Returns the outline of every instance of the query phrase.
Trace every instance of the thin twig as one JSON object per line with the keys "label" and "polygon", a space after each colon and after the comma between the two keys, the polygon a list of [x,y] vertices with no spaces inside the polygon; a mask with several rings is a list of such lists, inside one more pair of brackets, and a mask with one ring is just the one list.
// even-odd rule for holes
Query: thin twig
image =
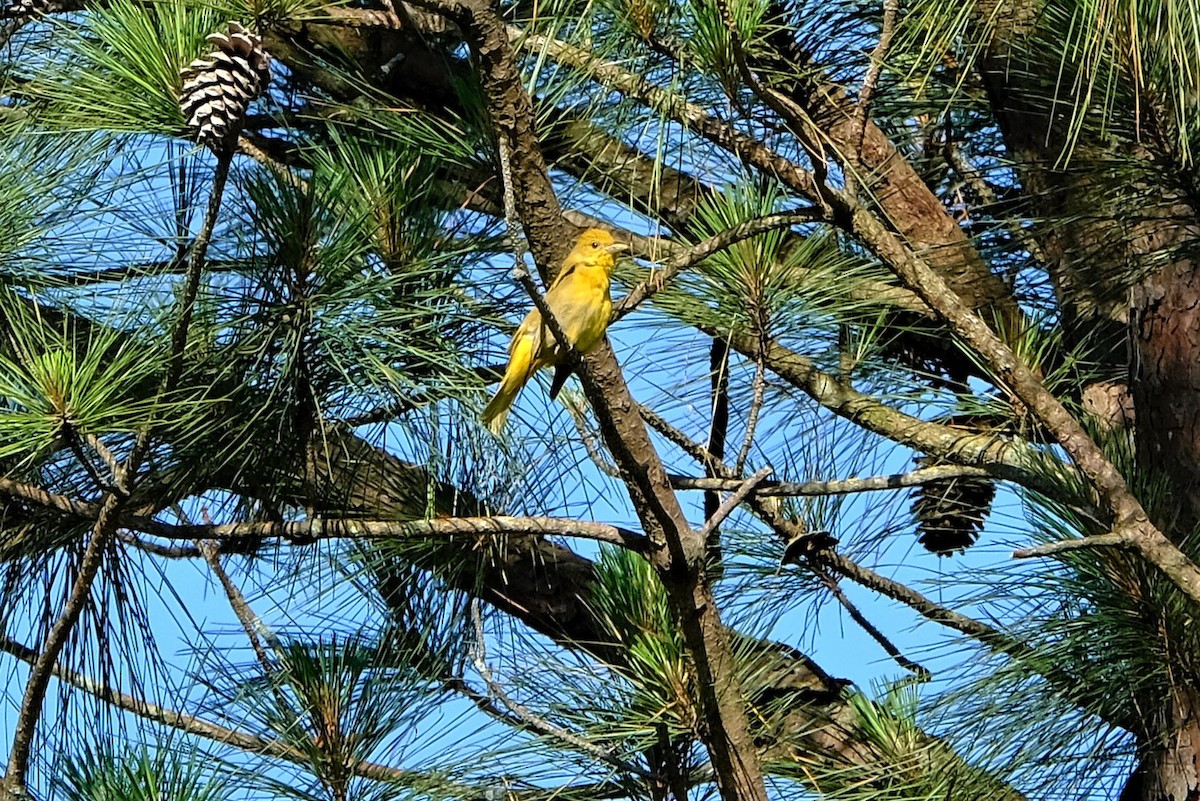
{"label": "thin twig", "polygon": [[716,5],[727,33],[738,72],[746,86],[771,109],[790,125],[791,131],[807,155],[812,166],[813,192],[812,197],[828,212],[827,192],[828,158],[825,147],[826,135],[814,122],[808,112],[790,97],[761,83],[750,67],[740,33],[725,0],[716,0]]}
{"label": "thin twig", "polygon": [[741,447],[733,468],[735,473],[740,474],[744,471],[753,442],[758,421],[764,401],[765,393],[765,368],[762,358],[756,361],[756,368],[753,383],[753,392],[751,404],[747,419],[747,426]]}
{"label": "thin twig", "polygon": [[621,475],[617,467],[601,452],[599,440],[595,433],[588,428],[584,417],[573,402],[566,402],[567,409],[572,421],[589,457],[595,466],[604,474],[613,478],[620,479]]}
{"label": "thin twig", "polygon": [[1115,531],[1105,534],[1088,536],[1077,538],[1059,540],[1030,548],[1020,549],[1013,552],[1012,557],[1019,559],[1023,559],[1049,556],[1072,551],[1095,548],[1108,548],[1112,547],[1137,550],[1137,544],[1134,536],[1124,531]]}
{"label": "thin twig", "polygon": [[[831,569],[851,581],[907,606],[928,620],[966,635],[995,651],[1016,658],[1032,655],[1034,649],[1025,642],[987,624],[958,612],[936,602],[905,584],[886,577],[834,551],[823,551],[814,557],[818,563]],[[784,536],[788,535],[787,521],[776,520],[768,522],[779,529]]]}
{"label": "thin twig", "polygon": [[[645,405],[638,405],[638,413],[648,425],[682,450],[699,463],[707,468],[711,465],[724,466],[722,461],[709,452],[664,418]],[[732,490],[741,485],[742,479],[730,479],[730,484],[719,488]],[[710,479],[693,479],[697,481],[707,481]]]}
{"label": "thin twig", "polygon": [[108,469],[114,483],[120,483],[123,469],[118,459],[95,434],[89,433],[84,435],[84,440],[102,460]]}
{"label": "thin twig", "polygon": [[762,481],[773,472],[772,468],[764,467],[742,482],[706,521],[698,532],[701,537],[705,537],[733,512],[736,508],[754,489]]}
{"label": "thin twig", "polygon": [[[862,166],[862,149],[865,138],[872,100],[881,73],[884,60],[895,32],[895,23],[898,10],[899,0],[883,0],[883,15],[880,36],[870,56],[870,62],[861,89],[855,111],[857,128],[854,140],[856,144],[853,156],[856,168]],[[846,192],[853,195],[856,191],[857,175],[855,169],[847,169],[845,179]]]}
{"label": "thin twig", "polygon": [[470,606],[475,638],[470,650],[472,663],[487,687],[490,694],[511,713],[525,723],[529,729],[544,736],[550,736],[560,740],[583,752],[591,755],[601,761],[644,779],[655,779],[652,773],[615,755],[609,750],[602,748],[543,718],[511,698],[504,689],[494,678],[486,662],[485,637],[479,599],[472,599]]}
{"label": "thin twig", "polygon": [[111,481],[106,481],[102,478],[81,446],[77,434],[70,425],[66,425],[64,434],[67,446],[92,482],[96,489],[105,493],[113,492],[115,484]]}
{"label": "thin twig", "polygon": [[512,179],[509,146],[505,137],[499,136],[497,140],[498,157],[500,172],[506,229],[510,246],[516,261],[516,269],[525,272],[528,276],[528,269],[525,264],[523,254],[522,240],[518,233],[520,225],[516,204],[515,190]]}
{"label": "thin twig", "polygon": [[482,712],[492,718],[520,730],[529,730],[530,728],[526,721],[499,707],[492,698],[474,689],[462,679],[457,677],[443,681],[442,687],[463,696]]}
{"label": "thin twig", "polygon": [[817,570],[818,576],[854,621],[891,656],[899,666],[915,674],[919,680],[928,681],[932,674],[928,669],[906,657],[892,641],[877,628],[845,594],[836,579],[823,570]]}
{"label": "thin twig", "polygon": [[[233,581],[221,563],[218,544],[211,540],[196,540],[196,548],[203,557],[222,586],[231,607],[241,624],[249,640],[251,647],[262,670],[264,679],[270,679],[276,669],[271,663],[260,637],[265,638],[269,646],[277,652],[281,649],[278,637],[266,626],[252,609],[237,585]],[[278,686],[270,682],[281,712],[286,711],[294,716],[295,712]],[[205,512],[206,524],[211,524],[208,519]]]}
{"label": "thin twig", "polygon": [[[200,549],[195,546],[171,546],[165,545],[140,538],[127,531],[118,531],[117,541],[148,554],[169,559],[186,559],[203,557]],[[218,553],[221,553],[220,543],[216,543]]]}

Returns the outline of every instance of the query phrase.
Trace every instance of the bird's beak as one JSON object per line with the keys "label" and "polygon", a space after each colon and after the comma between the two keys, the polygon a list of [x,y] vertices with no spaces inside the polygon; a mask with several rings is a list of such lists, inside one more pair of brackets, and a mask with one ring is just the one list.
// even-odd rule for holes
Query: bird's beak
{"label": "bird's beak", "polygon": [[606,250],[611,253],[617,253],[629,250],[630,246],[624,243],[614,243],[606,247]]}

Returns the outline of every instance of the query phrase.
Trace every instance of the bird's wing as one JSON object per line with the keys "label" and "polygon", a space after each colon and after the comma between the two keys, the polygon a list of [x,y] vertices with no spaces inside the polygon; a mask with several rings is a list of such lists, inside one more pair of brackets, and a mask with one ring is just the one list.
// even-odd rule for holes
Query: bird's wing
{"label": "bird's wing", "polygon": [[548,288],[547,293],[560,285],[570,276],[574,273],[576,268],[579,266],[579,262],[569,259],[563,265],[559,272],[555,277]]}
{"label": "bird's wing", "polygon": [[533,346],[532,353],[536,354],[540,349],[544,328],[539,311],[535,308],[528,313],[521,323],[511,339],[508,351],[511,358],[519,342],[523,340],[530,340]]}

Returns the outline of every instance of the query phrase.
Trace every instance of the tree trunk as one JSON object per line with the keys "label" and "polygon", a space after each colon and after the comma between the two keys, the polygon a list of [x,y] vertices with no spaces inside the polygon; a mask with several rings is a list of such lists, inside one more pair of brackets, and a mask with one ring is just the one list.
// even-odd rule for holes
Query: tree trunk
{"label": "tree trunk", "polygon": [[1159,736],[1158,742],[1151,745],[1138,770],[1122,795],[1122,801],[1197,801],[1200,797],[1200,693],[1189,688],[1176,690],[1168,700],[1162,712],[1162,731],[1166,733]]}
{"label": "tree trunk", "polygon": [[1171,482],[1172,498],[1160,516],[1174,518],[1157,521],[1165,529],[1186,537],[1200,521],[1200,269],[1193,263],[1186,261],[1173,264],[1147,279],[1135,290],[1132,329],[1135,361],[1132,367],[1139,463],[1164,472]]}
{"label": "tree trunk", "polygon": [[[1102,134],[1083,134],[1064,167],[1070,116],[1050,101],[1073,78],[1057,75],[1058,60],[1049,63],[1031,42],[1041,0],[999,0],[1003,9],[990,0],[980,0],[976,19],[998,19],[979,69],[1009,153],[1016,164],[1032,218],[1046,221],[1035,228],[1058,299],[1068,344],[1082,349],[1102,369],[1102,379],[1129,380],[1139,483],[1144,486],[1157,477],[1167,478],[1168,492],[1141,498],[1153,520],[1176,543],[1191,534],[1200,521],[1200,268],[1193,258],[1200,231],[1194,197],[1188,190],[1184,169],[1167,141],[1148,136],[1141,142],[1117,142]],[[1143,757],[1121,794],[1121,801],[1200,801],[1200,698],[1184,668],[1171,672],[1174,684],[1165,703],[1137,727]],[[1113,181],[1117,169],[1125,180]]]}
{"label": "tree trunk", "polygon": [[[1071,114],[1049,100],[1061,92],[1058,59],[1049,60],[1033,41],[1039,0],[1012,0],[997,11],[990,0],[981,0],[976,17],[1008,20],[993,31],[979,70],[1009,152],[1016,164],[1034,218],[1049,221],[1035,228],[1058,299],[1068,345],[1082,349],[1104,374],[1101,380],[1130,382],[1139,466],[1144,472],[1164,474],[1170,481],[1170,497],[1150,511],[1156,522],[1176,543],[1200,522],[1200,276],[1191,255],[1200,236],[1196,206],[1188,192],[1186,171],[1165,139],[1148,134],[1143,142],[1119,142],[1105,134],[1085,131],[1078,142],[1069,145]],[[1113,182],[1115,169],[1126,176],[1123,182]],[[1057,167],[1069,148],[1070,161]]]}

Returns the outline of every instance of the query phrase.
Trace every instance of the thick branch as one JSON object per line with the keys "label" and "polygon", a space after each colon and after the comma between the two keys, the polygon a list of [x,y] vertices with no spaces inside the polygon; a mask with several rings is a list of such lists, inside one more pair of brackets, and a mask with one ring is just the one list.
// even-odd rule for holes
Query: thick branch
{"label": "thick branch", "polygon": [[[667,476],[636,409],[611,349],[605,344],[582,359],[581,379],[647,536],[658,547],[651,558],[665,583],[698,673],[701,711],[706,725],[703,738],[715,768],[719,788],[725,801],[766,801],[766,791],[726,633],[703,571],[704,543],[691,528],[670,487]],[[481,0],[429,0],[427,5],[457,21],[475,56],[493,130],[513,157],[511,184],[523,227],[544,278],[565,252],[564,223],[533,128],[534,114],[510,42],[510,30],[492,7]]]}
{"label": "thick branch", "polygon": [[432,538],[468,538],[479,544],[497,534],[538,536],[551,535],[589,539],[617,545],[647,554],[651,546],[647,538],[629,530],[606,524],[547,517],[514,517],[498,515],[482,517],[442,518],[412,521],[313,518],[302,521],[276,522],[249,522],[212,525],[175,525],[139,518],[126,518],[121,523],[126,527],[171,540],[189,540],[206,539],[223,540],[279,537],[298,542],[345,538],[383,540],[426,540]]}
{"label": "thick branch", "polygon": [[853,199],[839,195],[851,231],[896,272],[898,277],[936,311],[970,347],[982,356],[996,375],[1045,426],[1088,478],[1113,516],[1114,532],[1128,536],[1139,552],[1166,575],[1194,600],[1200,602],[1200,569],[1152,524],[1138,500],[1129,489],[1122,475],[1060,401],[1033,372],[947,285],[933,269],[909,249],[874,216],[859,206]]}
{"label": "thick branch", "polygon": [[767,368],[817,401],[820,405],[870,431],[919,451],[966,465],[987,465],[991,474],[1023,485],[1068,502],[1079,503],[1080,498],[1064,498],[1063,486],[1070,486],[1070,481],[1056,482],[1053,477],[1060,474],[1066,480],[1072,468],[1022,440],[989,434],[965,432],[960,428],[922,420],[895,409],[820,370],[807,358],[771,340],[764,342],[757,337],[735,333],[730,339],[734,348],[752,360],[762,359]]}

